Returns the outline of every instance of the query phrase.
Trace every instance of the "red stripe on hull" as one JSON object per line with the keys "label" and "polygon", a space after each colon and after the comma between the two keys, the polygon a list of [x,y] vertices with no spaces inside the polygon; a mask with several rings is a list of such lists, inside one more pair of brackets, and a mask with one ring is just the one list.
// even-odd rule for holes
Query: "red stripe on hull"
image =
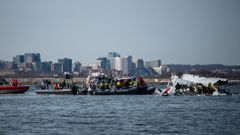
{"label": "red stripe on hull", "polygon": [[26,92],[29,88],[29,86],[0,86],[0,94],[16,93],[22,93]]}

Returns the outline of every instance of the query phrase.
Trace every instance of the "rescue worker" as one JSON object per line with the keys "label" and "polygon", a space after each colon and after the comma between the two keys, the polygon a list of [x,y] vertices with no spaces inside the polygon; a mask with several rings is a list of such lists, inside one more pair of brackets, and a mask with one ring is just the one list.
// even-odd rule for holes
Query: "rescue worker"
{"label": "rescue worker", "polygon": [[104,83],[104,89],[109,89],[109,84],[107,80],[105,80]]}
{"label": "rescue worker", "polygon": [[11,83],[13,86],[17,86],[18,85],[18,81],[15,79],[11,81]]}
{"label": "rescue worker", "polygon": [[64,79],[62,85],[62,89],[64,89],[66,87],[66,83]]}
{"label": "rescue worker", "polygon": [[130,83],[130,87],[134,87],[137,86],[137,82],[136,79],[131,79]]}
{"label": "rescue worker", "polygon": [[59,83],[55,83],[54,85],[54,89],[59,89]]}
{"label": "rescue worker", "polygon": [[102,80],[99,84],[99,88],[102,89],[104,89],[104,84]]}
{"label": "rescue worker", "polygon": [[121,83],[119,79],[116,84],[117,89],[120,89],[121,87]]}

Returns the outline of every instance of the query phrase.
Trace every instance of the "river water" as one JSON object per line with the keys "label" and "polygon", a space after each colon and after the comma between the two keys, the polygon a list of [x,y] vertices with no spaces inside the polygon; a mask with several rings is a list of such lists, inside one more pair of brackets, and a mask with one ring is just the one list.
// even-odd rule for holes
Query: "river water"
{"label": "river water", "polygon": [[[60,95],[37,95],[34,91],[35,87],[31,87],[30,91],[24,94],[18,94],[0,95],[0,135],[9,135],[41,134],[63,135],[76,134],[112,134],[116,135],[121,134],[137,135],[162,134],[187,134],[191,135],[196,134],[214,134],[218,135],[223,134],[240,134],[240,94],[235,94],[231,96],[223,96],[219,97],[215,96],[182,96],[162,97],[154,95],[147,95],[111,96],[88,96]],[[236,92],[240,89],[240,85],[235,85],[230,88]]]}

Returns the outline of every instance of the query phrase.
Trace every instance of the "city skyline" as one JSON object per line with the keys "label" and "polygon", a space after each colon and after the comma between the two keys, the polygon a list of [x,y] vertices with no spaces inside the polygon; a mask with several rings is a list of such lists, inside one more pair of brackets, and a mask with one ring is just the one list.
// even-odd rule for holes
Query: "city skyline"
{"label": "city skyline", "polygon": [[151,60],[135,59],[130,55],[126,57],[116,52],[110,52],[104,57],[98,57],[95,64],[83,64],[79,62],[75,62],[68,58],[60,58],[57,62],[49,61],[41,61],[41,53],[26,53],[14,56],[12,61],[0,61],[0,76],[30,76],[34,77],[39,76],[52,76],[56,77],[68,73],[72,74],[76,76],[86,76],[93,72],[100,72],[112,75],[122,76],[123,75],[138,75],[146,77],[155,77],[159,76],[164,77],[168,77],[172,74],[184,73],[188,73],[190,72],[196,74],[209,75],[213,75],[229,77],[239,77],[240,65],[219,65],[214,64],[206,65],[184,65],[172,64],[168,65],[162,64],[160,59],[156,60]]}
{"label": "city skyline", "polygon": [[51,61],[55,62],[60,58],[70,58],[74,61],[79,61],[82,63],[95,63],[97,57],[105,56],[109,52],[117,52],[124,56],[132,55],[134,59],[154,60],[161,59],[163,64],[215,64],[236,65],[240,64],[240,56],[239,52],[240,48],[240,1],[234,0],[215,0],[209,1],[205,0],[201,1],[190,0],[176,1],[155,0],[149,1],[145,0],[115,1],[106,0],[100,1],[95,0],[89,1],[29,1],[25,0],[19,1],[14,1],[2,0],[0,3],[0,44],[1,48],[0,53],[0,59],[10,61],[12,61],[12,57],[27,52],[36,52],[41,54],[42,61]]}
{"label": "city skyline", "polygon": [[[5,62],[12,62],[16,61],[17,58],[19,62],[20,61],[17,57],[21,56],[26,57],[26,55],[33,55],[31,54],[37,55],[35,54],[39,55],[39,58],[40,62],[45,62],[60,63],[58,62],[64,59],[68,59],[72,61],[72,64],[76,63],[74,62],[80,63],[87,66],[88,65],[95,65],[99,64],[98,61],[100,59],[104,58],[108,59],[109,57],[109,53],[116,53],[120,56],[115,56],[113,57],[125,58],[131,56],[129,57],[133,57],[132,58],[133,63],[134,61],[143,60],[144,64],[148,64],[148,62],[155,61],[159,61],[160,65],[218,65],[235,66],[239,66],[240,64],[224,64],[218,63],[200,64],[185,64],[173,63],[165,64],[167,63],[162,63],[162,59],[147,59],[137,58],[131,55],[132,54],[126,55],[124,55],[124,56],[117,52],[108,52],[108,56],[106,53],[105,55],[96,57],[95,61],[92,63],[84,63],[81,61],[76,60],[76,61],[69,57],[62,57],[58,58],[55,60],[48,59],[46,60],[42,59],[44,56],[40,54],[42,53],[36,52],[26,52],[28,53],[17,54],[10,59],[11,60],[0,59],[0,61]],[[22,63],[35,63],[33,62],[27,62],[29,61],[25,59],[27,58],[22,58]],[[17,61],[15,64],[19,64]],[[146,67],[148,67],[147,65]]]}

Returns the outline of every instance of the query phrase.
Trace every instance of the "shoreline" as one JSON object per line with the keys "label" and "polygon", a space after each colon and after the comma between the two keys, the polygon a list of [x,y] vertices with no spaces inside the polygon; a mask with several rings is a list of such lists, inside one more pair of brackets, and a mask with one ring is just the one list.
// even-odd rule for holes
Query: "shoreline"
{"label": "shoreline", "polygon": [[[19,84],[21,85],[36,84],[40,84],[41,80],[50,80],[52,83],[63,82],[63,78],[54,78],[50,77],[49,79],[49,77],[41,78],[37,77],[39,78],[4,78],[9,82],[11,81],[9,80],[17,79]],[[143,78],[146,83],[153,84],[157,84],[168,83],[170,79],[171,78]],[[73,78],[73,83],[78,84],[85,84],[86,80],[86,78],[83,78],[79,77],[77,78]],[[228,80],[229,84],[240,84],[240,80]]]}

